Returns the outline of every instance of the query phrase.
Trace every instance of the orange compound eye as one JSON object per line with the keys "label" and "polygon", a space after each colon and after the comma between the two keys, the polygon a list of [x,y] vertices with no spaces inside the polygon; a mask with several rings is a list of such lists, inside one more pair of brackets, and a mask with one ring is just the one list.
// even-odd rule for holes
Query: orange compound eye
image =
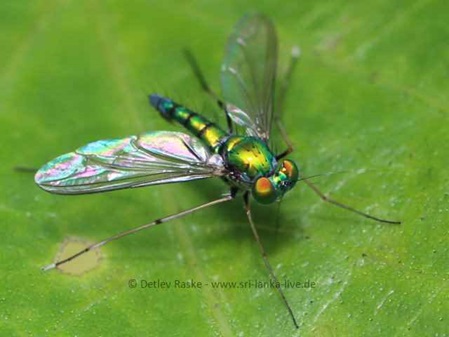
{"label": "orange compound eye", "polygon": [[295,182],[298,180],[298,169],[296,165],[293,161],[289,160],[283,160],[281,169],[279,170],[283,173],[288,177],[290,181]]}
{"label": "orange compound eye", "polygon": [[272,183],[268,178],[264,177],[259,177],[256,181],[252,189],[252,192],[255,199],[260,203],[265,204],[269,204],[273,202],[277,199],[277,194],[275,189]]}

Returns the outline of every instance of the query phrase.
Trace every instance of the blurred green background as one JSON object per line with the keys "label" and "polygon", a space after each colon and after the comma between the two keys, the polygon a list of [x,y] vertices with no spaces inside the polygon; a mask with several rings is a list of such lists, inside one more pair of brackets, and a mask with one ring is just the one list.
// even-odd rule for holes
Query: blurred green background
{"label": "blurred green background", "polygon": [[[370,2],[328,1],[119,1],[49,0],[45,1],[2,1],[0,5],[0,90],[1,184],[0,215],[1,235],[0,335],[30,336],[59,335],[75,336],[113,335],[228,336],[442,336],[448,334],[448,253],[449,181],[447,172],[449,148],[449,56],[447,8],[446,1],[376,1]],[[256,9],[269,15],[277,25],[280,44],[280,70],[285,69],[292,45],[301,46],[302,57],[288,96],[284,114],[287,129],[297,148],[292,158],[299,162],[305,175],[343,171],[347,173],[315,179],[318,186],[338,200],[375,215],[404,221],[399,227],[379,224],[323,203],[301,183],[285,198],[278,213],[277,207],[254,207],[255,221],[279,279],[316,282],[316,288],[284,290],[301,327],[296,332],[277,293],[269,289],[130,289],[128,280],[267,281],[267,275],[243,211],[241,200],[215,207],[103,247],[101,265],[80,277],[54,271],[42,273],[40,267],[53,261],[64,239],[71,236],[95,242],[114,233],[213,199],[225,191],[223,183],[214,180],[74,197],[55,196],[44,192],[34,185],[32,174],[13,172],[14,165],[38,167],[54,157],[94,140],[125,136],[151,130],[176,130],[147,105],[147,93],[156,92],[170,96],[196,110],[219,113],[209,98],[203,94],[181,54],[182,47],[192,48],[213,87],[218,88],[219,69],[226,39],[236,21],[247,11]]]}

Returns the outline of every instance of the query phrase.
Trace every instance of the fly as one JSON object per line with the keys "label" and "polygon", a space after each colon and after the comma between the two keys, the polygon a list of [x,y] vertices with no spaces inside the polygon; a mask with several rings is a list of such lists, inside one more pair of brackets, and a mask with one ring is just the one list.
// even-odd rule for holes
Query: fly
{"label": "fly", "polygon": [[[190,52],[186,52],[187,59],[204,91],[214,98],[226,117],[227,128],[222,128],[201,115],[168,98],[155,94],[149,96],[150,103],[165,119],[179,124],[189,131],[191,135],[180,132],[158,131],[144,133],[137,136],[97,141],[86,145],[74,151],[60,156],[43,166],[35,175],[35,182],[46,191],[58,194],[83,194],[217,177],[221,178],[229,185],[229,193],[219,198],[178,213],[117,234],[86,248],[74,255],[46,266],[44,270],[55,268],[74,259],[87,252],[120,238],[192,213],[205,208],[232,200],[240,193],[243,197],[247,217],[253,234],[270,277],[275,283],[279,284],[260,239],[251,215],[250,195],[260,204],[270,204],[278,201],[301,180],[325,201],[379,222],[397,224],[401,222],[381,219],[354,209],[326,196],[305,177],[300,177],[298,168],[295,162],[285,157],[293,151],[293,146],[283,126],[280,114],[290,78],[299,57],[299,48],[293,49],[289,66],[281,86],[276,106],[274,101],[277,64],[277,38],[274,24],[265,15],[253,13],[245,16],[238,22],[228,40],[221,70],[222,99],[210,89],[194,57]],[[275,153],[269,148],[273,121],[286,144],[286,149],[280,153]],[[276,287],[296,329],[298,325],[292,309],[281,288]]]}

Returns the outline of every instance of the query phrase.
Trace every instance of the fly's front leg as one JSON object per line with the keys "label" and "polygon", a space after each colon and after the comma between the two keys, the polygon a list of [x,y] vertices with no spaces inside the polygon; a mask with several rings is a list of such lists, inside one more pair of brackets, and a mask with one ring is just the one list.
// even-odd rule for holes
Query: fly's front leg
{"label": "fly's front leg", "polygon": [[243,197],[244,197],[244,201],[247,217],[253,234],[264,262],[266,268],[272,280],[278,285],[276,288],[290,316],[295,327],[298,329],[299,327],[292,309],[280,285],[281,284],[278,279],[268,259],[268,257],[264,247],[260,239],[258,232],[254,223],[252,217],[249,198],[249,194],[250,193],[246,192]]}
{"label": "fly's front leg", "polygon": [[352,212],[372,220],[383,223],[394,224],[401,224],[401,221],[397,221],[384,219],[377,217],[371,215],[360,211],[352,207],[335,200],[327,196],[319,190],[316,186],[306,179],[302,179],[322,200],[329,203],[341,208]]}

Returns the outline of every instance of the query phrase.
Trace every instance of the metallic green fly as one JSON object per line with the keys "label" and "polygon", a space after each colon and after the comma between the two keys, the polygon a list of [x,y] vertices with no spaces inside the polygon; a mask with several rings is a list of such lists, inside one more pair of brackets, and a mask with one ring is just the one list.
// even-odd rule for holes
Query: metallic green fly
{"label": "metallic green fly", "polygon": [[[124,138],[97,141],[58,157],[45,165],[36,173],[35,181],[44,190],[58,194],[82,194],[217,177],[222,178],[229,186],[229,193],[217,199],[115,235],[88,247],[67,259],[58,261],[43,268],[45,270],[57,267],[89,251],[119,238],[191,213],[204,208],[232,200],[239,194],[243,195],[246,212],[251,228],[272,281],[279,282],[268,260],[252,218],[249,199],[251,194],[258,203],[268,204],[278,201],[299,181],[303,181],[325,201],[380,222],[399,223],[378,218],[361,212],[327,197],[322,193],[306,178],[299,178],[298,168],[294,161],[284,158],[294,150],[280,119],[280,114],[290,77],[299,56],[299,48],[293,48],[290,65],[283,81],[276,105],[274,100],[277,63],[277,38],[273,23],[266,17],[260,14],[248,14],[238,22],[229,38],[221,71],[222,99],[210,89],[196,61],[190,53],[186,53],[187,59],[203,89],[216,100],[226,117],[228,129],[223,129],[206,118],[169,99],[156,94],[149,95],[150,104],[166,119],[178,123],[189,131],[193,136],[179,132],[157,131]],[[277,154],[270,149],[270,138],[273,121],[286,144],[287,150]],[[278,286],[278,290],[296,328],[298,326],[294,314],[282,290]]]}

